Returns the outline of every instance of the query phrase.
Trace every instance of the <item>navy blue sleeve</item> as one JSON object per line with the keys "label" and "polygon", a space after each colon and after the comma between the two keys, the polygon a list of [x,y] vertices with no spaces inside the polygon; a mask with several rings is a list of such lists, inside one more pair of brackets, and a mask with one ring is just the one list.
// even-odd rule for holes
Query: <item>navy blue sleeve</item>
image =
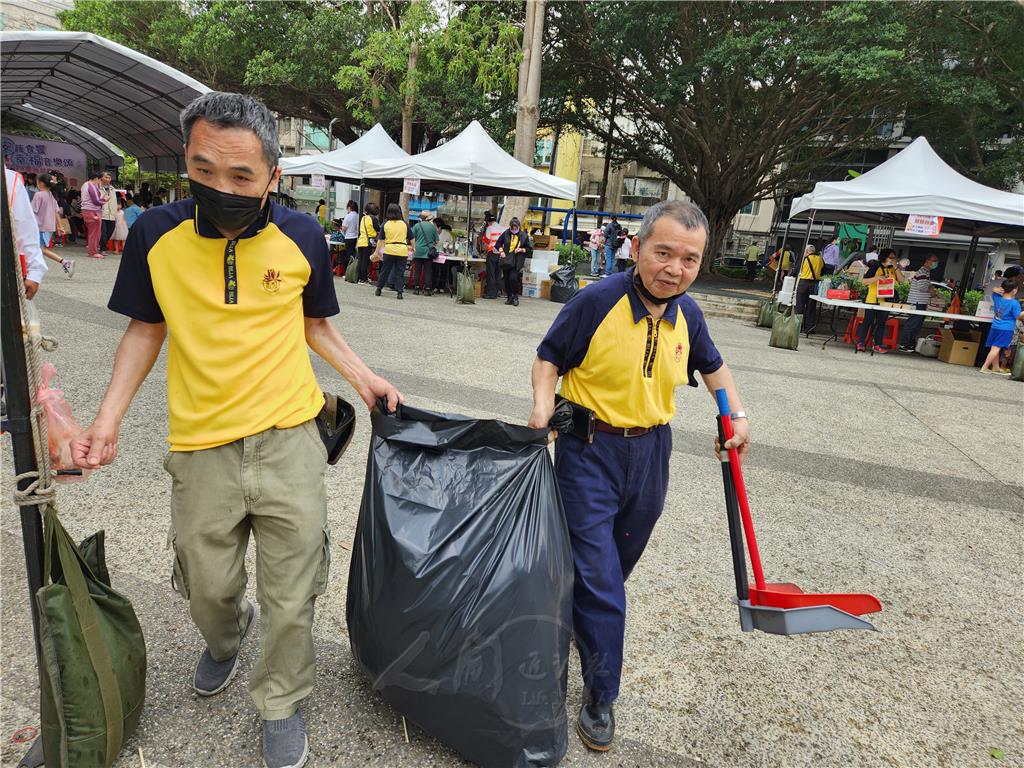
{"label": "navy blue sleeve", "polygon": [[315,318],[328,317],[338,314],[340,310],[334,285],[329,247],[322,229],[316,219],[275,205],[273,220],[286,235],[294,241],[306,258],[310,267],[310,276],[303,290],[303,310],[306,317]]}
{"label": "navy blue sleeve", "polygon": [[688,384],[693,387],[698,386],[695,373],[710,374],[718,370],[725,363],[710,336],[704,316],[696,302],[688,296],[684,296],[680,301],[679,309],[683,314],[687,324],[690,348],[688,359]]}
{"label": "navy blue sleeve", "polygon": [[163,232],[161,228],[154,226],[160,217],[154,213],[150,215],[142,214],[129,230],[123,249],[116,279],[108,304],[109,309],[139,321],[156,324],[164,322],[164,316],[156,298],[148,262],[149,250]]}
{"label": "navy blue sleeve", "polygon": [[563,376],[568,371],[581,365],[586,356],[594,332],[599,324],[599,320],[595,321],[596,303],[588,300],[587,291],[583,290],[570,299],[562,308],[537,349],[538,357],[556,366],[559,376]]}

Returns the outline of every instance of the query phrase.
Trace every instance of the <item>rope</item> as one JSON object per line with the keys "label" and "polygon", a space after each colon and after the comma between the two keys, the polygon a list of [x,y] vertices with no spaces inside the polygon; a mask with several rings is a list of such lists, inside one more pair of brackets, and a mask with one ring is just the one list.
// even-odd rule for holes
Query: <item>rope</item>
{"label": "rope", "polygon": [[[37,396],[40,386],[40,365],[37,356],[37,347],[50,352],[57,348],[57,339],[29,332],[27,321],[29,317],[27,300],[17,258],[14,258],[14,267],[17,273],[15,282],[18,288],[19,305],[21,314],[26,365],[30,386],[30,399],[32,403],[29,418],[31,425],[37,468],[36,472],[22,473],[16,477],[16,486],[21,480],[35,478],[24,490],[14,490],[14,501],[17,506],[42,505],[51,504],[56,511],[56,487],[48,449],[48,436],[45,412],[42,406],[37,403]],[[7,235],[12,238],[15,254],[17,254],[13,210],[10,211],[11,232]],[[7,199],[6,204],[10,205],[11,201]]]}

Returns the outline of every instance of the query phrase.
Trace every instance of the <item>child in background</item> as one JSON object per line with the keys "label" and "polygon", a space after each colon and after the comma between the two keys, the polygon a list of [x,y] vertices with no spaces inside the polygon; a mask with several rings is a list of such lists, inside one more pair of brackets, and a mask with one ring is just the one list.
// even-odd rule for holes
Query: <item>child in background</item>
{"label": "child in background", "polygon": [[127,238],[129,228],[126,220],[124,206],[124,201],[118,194],[117,201],[117,210],[115,218],[115,224],[111,238],[113,242],[115,252],[121,253],[123,249],[124,243]]}
{"label": "child in background", "polygon": [[[632,241],[627,228],[623,228],[620,234],[621,242],[618,246],[616,253],[616,272],[625,272],[628,268],[631,257]],[[619,244],[619,238],[615,241]]]}
{"label": "child in background", "polygon": [[997,293],[993,293],[993,308],[994,318],[985,344],[991,348],[980,370],[987,373],[1008,373],[1006,369],[999,367],[1001,352],[1009,347],[1012,340],[1017,319],[1021,312],[1020,304],[1016,299],[1018,288],[1016,281],[1007,280],[1001,285],[1003,292],[1001,296]]}

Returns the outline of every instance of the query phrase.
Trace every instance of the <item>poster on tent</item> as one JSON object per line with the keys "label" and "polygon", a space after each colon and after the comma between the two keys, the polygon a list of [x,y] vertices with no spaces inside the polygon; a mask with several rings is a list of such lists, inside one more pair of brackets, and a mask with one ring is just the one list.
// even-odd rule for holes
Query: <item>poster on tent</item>
{"label": "poster on tent", "polygon": [[85,153],[77,146],[63,142],[22,135],[5,134],[2,138],[2,150],[4,155],[11,155],[10,168],[21,173],[47,173],[52,170],[63,173],[71,188],[76,188],[86,181],[87,166]]}
{"label": "poster on tent", "polygon": [[940,216],[935,216],[915,214],[909,214],[905,229],[906,232],[931,237],[938,237],[941,231],[944,217]]}

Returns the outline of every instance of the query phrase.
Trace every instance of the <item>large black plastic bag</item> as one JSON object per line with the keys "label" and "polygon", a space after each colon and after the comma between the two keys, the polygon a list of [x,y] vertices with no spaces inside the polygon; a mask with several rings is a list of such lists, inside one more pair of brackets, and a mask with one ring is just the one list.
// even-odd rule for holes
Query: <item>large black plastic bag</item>
{"label": "large black plastic bag", "polygon": [[349,574],[347,620],[353,655],[374,686],[403,715],[469,759],[488,768],[521,768],[556,765],[567,751],[566,693],[573,573],[568,533],[544,430],[417,410],[403,405],[396,414],[372,413],[373,438]]}
{"label": "large black plastic bag", "polygon": [[550,290],[550,300],[557,303],[565,303],[580,291],[579,284],[574,265],[570,264],[558,268],[551,275],[552,284]]}

